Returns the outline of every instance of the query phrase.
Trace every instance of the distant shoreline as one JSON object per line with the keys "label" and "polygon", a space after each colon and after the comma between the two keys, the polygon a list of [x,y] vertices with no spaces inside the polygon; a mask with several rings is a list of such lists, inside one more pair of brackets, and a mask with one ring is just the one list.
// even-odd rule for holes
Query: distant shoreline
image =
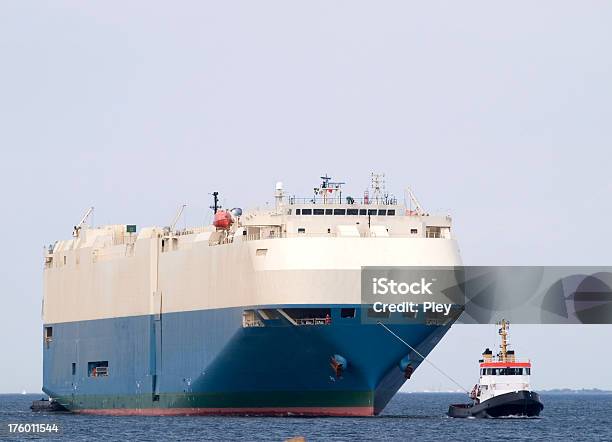
{"label": "distant shoreline", "polygon": [[[604,390],[596,388],[589,389],[557,389],[539,390],[535,390],[539,393],[546,394],[595,394],[599,395],[612,394],[612,390]],[[461,391],[412,391],[410,392],[399,392],[396,394],[451,394],[455,393],[459,394],[465,394]]]}
{"label": "distant shoreline", "polygon": [[612,391],[608,390],[603,390],[595,388],[590,389],[558,389],[542,390],[538,392],[549,394],[612,394]]}

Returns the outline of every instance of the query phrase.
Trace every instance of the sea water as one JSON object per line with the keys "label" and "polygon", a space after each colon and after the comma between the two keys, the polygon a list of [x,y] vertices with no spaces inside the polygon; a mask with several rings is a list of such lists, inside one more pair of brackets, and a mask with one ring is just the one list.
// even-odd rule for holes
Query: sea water
{"label": "sea water", "polygon": [[[0,440],[64,440],[87,441],[91,440],[154,441],[158,440],[197,441],[219,440],[228,441],[283,441],[292,437],[301,436],[308,441],[451,440],[569,440],[573,442],[584,440],[612,440],[612,394],[540,394],[545,407],[540,418],[514,419],[452,419],[445,415],[450,403],[466,402],[465,394],[443,393],[401,393],[396,395],[380,416],[359,418],[238,417],[204,416],[178,417],[148,417],[126,416],[121,417],[78,415],[65,413],[35,413],[28,410],[33,400],[40,399],[42,395],[0,395]],[[59,432],[31,433],[9,433],[9,424],[35,424],[55,424]]]}

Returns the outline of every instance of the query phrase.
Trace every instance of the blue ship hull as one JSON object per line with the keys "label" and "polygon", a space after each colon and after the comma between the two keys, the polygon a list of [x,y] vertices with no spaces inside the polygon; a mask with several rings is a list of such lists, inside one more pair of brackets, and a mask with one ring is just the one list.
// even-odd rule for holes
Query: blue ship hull
{"label": "blue ship hull", "polygon": [[[44,344],[44,371],[43,390],[62,405],[75,412],[103,414],[219,414],[374,415],[380,412],[406,380],[408,363],[412,372],[422,360],[380,325],[361,323],[359,306],[326,306],[332,311],[328,322],[311,325],[293,325],[283,318],[266,321],[263,327],[243,327],[242,317],[244,308],[230,308],[51,324],[44,324],[53,328],[52,339]],[[422,354],[427,355],[451,326],[416,323],[387,326]],[[341,308],[356,308],[355,318],[341,317]],[[345,363],[339,369],[334,363],[334,354]],[[273,306],[299,308],[321,306]]]}

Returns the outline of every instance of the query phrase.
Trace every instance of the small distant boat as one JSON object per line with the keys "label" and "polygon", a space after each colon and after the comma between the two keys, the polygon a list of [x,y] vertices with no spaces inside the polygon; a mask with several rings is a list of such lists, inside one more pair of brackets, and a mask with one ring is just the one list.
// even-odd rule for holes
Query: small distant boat
{"label": "small distant boat", "polygon": [[501,320],[499,332],[502,341],[499,354],[495,358],[489,348],[485,350],[480,361],[480,382],[475,385],[470,394],[471,403],[465,404],[453,404],[449,406],[448,415],[455,418],[491,418],[517,416],[522,417],[531,417],[538,416],[544,407],[538,394],[530,389],[531,361],[518,361],[513,350],[508,350],[508,337],[509,323],[505,320]]}
{"label": "small distant boat", "polygon": [[47,398],[41,398],[43,399],[34,401],[30,407],[31,410],[35,412],[64,412],[69,411],[59,403],[53,400],[45,399]]}

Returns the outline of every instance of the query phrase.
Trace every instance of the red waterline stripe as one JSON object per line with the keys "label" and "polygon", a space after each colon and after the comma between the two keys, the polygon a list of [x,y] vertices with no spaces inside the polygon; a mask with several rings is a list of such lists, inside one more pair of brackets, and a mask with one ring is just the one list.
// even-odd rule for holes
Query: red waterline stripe
{"label": "red waterline stripe", "polygon": [[104,409],[77,409],[72,411],[76,413],[86,414],[118,416],[127,415],[156,416],[205,415],[247,415],[270,416],[288,416],[292,415],[305,416],[374,416],[374,411],[373,407],[283,407],[279,408],[271,407],[264,407],[260,408],[155,408],[133,409],[124,408]]}

